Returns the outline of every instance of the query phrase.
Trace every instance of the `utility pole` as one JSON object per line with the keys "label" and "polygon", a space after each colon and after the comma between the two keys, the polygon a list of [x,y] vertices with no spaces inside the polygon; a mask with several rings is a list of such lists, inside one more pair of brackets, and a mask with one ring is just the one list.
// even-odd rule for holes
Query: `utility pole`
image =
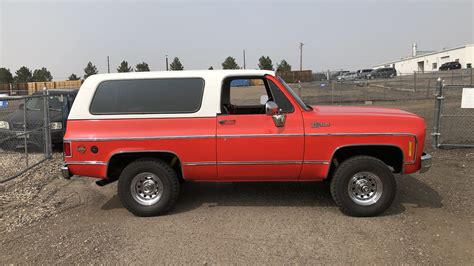
{"label": "utility pole", "polygon": [[246,69],[246,59],[245,48],[243,51],[243,69]]}
{"label": "utility pole", "polygon": [[110,73],[110,65],[109,56],[107,56],[107,65],[108,73]]}
{"label": "utility pole", "polygon": [[300,42],[300,71],[302,71],[302,61],[303,47],[304,44]]}
{"label": "utility pole", "polygon": [[168,55],[166,55],[166,71],[168,71]]}

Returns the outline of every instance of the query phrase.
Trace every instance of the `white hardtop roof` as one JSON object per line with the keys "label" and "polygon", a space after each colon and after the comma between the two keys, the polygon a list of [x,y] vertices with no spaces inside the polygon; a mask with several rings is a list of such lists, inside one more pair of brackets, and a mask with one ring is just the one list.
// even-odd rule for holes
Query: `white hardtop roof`
{"label": "white hardtop roof", "polygon": [[140,72],[117,73],[105,74],[98,74],[88,77],[85,82],[90,83],[96,83],[107,80],[130,79],[136,79],[159,78],[184,78],[201,77],[205,79],[209,78],[216,79],[214,78],[222,79],[229,76],[262,76],[268,74],[275,75],[275,71],[263,70],[184,70],[182,71],[162,71]]}
{"label": "white hardtop roof", "polygon": [[[267,74],[275,76],[275,71],[259,70],[208,70],[190,71],[168,71],[146,72],[112,73],[114,74],[99,74],[88,77],[82,85],[70,112],[68,119],[117,119],[142,118],[167,118],[190,117],[215,117],[217,113],[220,113],[220,100],[222,81],[225,77],[240,76],[263,76]],[[94,115],[90,113],[89,106],[91,102],[98,84],[104,81],[111,80],[144,79],[156,79],[158,78],[201,78],[205,80],[205,87],[200,110],[195,113],[163,114],[134,114],[112,115]]]}

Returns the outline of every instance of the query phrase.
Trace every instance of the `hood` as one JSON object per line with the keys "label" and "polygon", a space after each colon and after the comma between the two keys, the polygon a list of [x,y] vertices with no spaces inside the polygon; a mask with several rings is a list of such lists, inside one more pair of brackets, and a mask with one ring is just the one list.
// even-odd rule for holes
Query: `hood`
{"label": "hood", "polygon": [[389,117],[398,116],[410,116],[412,117],[418,115],[398,109],[392,108],[377,107],[367,106],[312,106],[315,112],[316,112],[320,115],[324,115],[339,116],[341,115],[346,116],[391,116]]}
{"label": "hood", "polygon": [[305,130],[310,133],[406,133],[419,135],[419,137],[423,136],[426,128],[424,119],[415,114],[398,109],[391,108],[359,106],[314,106],[312,111],[304,113],[305,126]]}

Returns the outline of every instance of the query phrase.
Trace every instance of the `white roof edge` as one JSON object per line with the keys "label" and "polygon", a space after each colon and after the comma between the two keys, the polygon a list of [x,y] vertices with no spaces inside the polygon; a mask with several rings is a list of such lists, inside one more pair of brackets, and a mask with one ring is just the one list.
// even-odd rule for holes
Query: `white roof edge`
{"label": "white roof edge", "polygon": [[184,70],[180,71],[161,71],[139,72],[118,73],[114,73],[98,74],[91,76],[86,80],[92,79],[96,82],[100,80],[128,79],[141,78],[160,78],[187,77],[222,77],[236,75],[244,76],[247,75],[263,75],[268,74],[275,75],[275,71],[265,70]]}
{"label": "white roof edge", "polygon": [[383,63],[375,65],[372,67],[377,67],[400,62],[418,58],[426,56],[428,56],[444,52],[461,49],[468,47],[474,46],[474,44],[468,44],[460,46],[457,47],[449,48],[442,50],[432,52],[415,56],[416,57],[409,57],[397,60],[390,61]]}

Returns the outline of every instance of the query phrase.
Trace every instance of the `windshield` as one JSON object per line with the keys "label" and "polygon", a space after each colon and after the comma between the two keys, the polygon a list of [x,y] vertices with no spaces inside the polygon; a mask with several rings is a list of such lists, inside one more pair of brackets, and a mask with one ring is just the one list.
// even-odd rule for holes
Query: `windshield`
{"label": "windshield", "polygon": [[[29,110],[37,110],[35,111],[43,110],[43,107],[44,103],[43,98],[32,98],[26,102],[26,109]],[[49,99],[50,110],[61,111],[61,104],[60,97],[56,96],[50,96]]]}
{"label": "windshield", "polygon": [[282,78],[278,76],[278,79],[285,87],[290,93],[297,102],[303,109],[307,111],[312,110],[312,107],[304,103],[304,102],[294,91]]}

